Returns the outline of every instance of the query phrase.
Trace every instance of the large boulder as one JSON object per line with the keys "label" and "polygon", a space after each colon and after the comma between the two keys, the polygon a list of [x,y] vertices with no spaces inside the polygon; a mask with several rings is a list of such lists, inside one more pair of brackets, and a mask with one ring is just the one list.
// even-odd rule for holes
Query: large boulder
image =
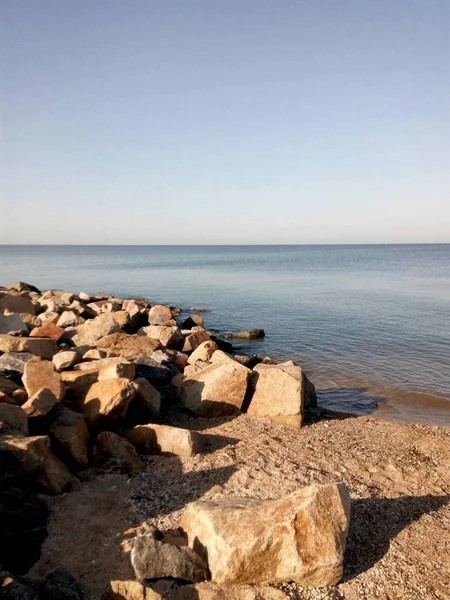
{"label": "large boulder", "polygon": [[276,422],[295,428],[300,428],[302,424],[303,412],[306,405],[310,403],[310,390],[307,384],[312,385],[305,377],[300,367],[295,365],[279,365],[259,364],[253,369],[251,384],[253,391],[247,413],[259,417],[266,417]]}
{"label": "large boulder", "polygon": [[94,449],[94,462],[97,467],[101,467],[106,465],[119,471],[124,474],[129,474],[144,470],[144,464],[139,458],[133,445],[125,439],[115,433],[108,431],[104,431],[98,435]]}
{"label": "large boulder", "polygon": [[41,325],[33,329],[29,336],[33,337],[52,338],[57,342],[64,333],[64,329],[56,325],[52,320],[48,320]]}
{"label": "large boulder", "polygon": [[148,320],[150,325],[165,325],[172,320],[172,314],[171,309],[167,307],[162,305],[154,305],[150,310],[148,314]]}
{"label": "large boulder", "polygon": [[20,314],[14,313],[9,314],[0,314],[0,334],[11,335],[21,335],[28,334],[28,330],[26,325],[21,318]]}
{"label": "large boulder", "polygon": [[178,387],[178,396],[182,405],[197,416],[212,417],[237,414],[241,409],[246,393],[250,370],[235,361],[231,361],[218,364],[213,364],[192,375],[184,380]]}
{"label": "large boulder", "polygon": [[90,320],[76,328],[74,334],[71,338],[72,342],[77,346],[96,346],[98,341],[106,336],[114,333],[120,331],[120,327],[111,314],[106,313],[100,315],[94,319]]}
{"label": "large boulder", "polygon": [[128,360],[135,360],[140,354],[150,355],[161,346],[158,341],[145,336],[127,334],[123,333],[115,333],[105,336],[97,342],[97,347],[105,350],[108,356],[122,357]]}
{"label": "large boulder", "polygon": [[153,532],[136,537],[131,554],[131,561],[137,580],[169,578],[183,580],[191,582],[198,582],[207,579],[207,566],[205,562],[194,550],[187,546],[180,546],[155,539]]}
{"label": "large boulder", "polygon": [[182,344],[184,338],[179,327],[175,326],[152,325],[142,328],[142,332],[152,339],[158,340],[163,347],[172,348],[176,348]]}
{"label": "large boulder", "polygon": [[204,446],[204,437],[198,432],[166,425],[152,424],[146,424],[134,427],[127,435],[128,439],[133,443],[140,453],[147,454],[169,453],[179,456],[190,457],[197,453],[201,452]]}
{"label": "large boulder", "polygon": [[210,335],[206,331],[202,330],[198,330],[188,335],[185,339],[183,344],[182,351],[188,353],[192,352],[202,343],[211,339]]}
{"label": "large boulder", "polygon": [[0,314],[8,312],[9,313],[20,313],[35,315],[35,308],[33,304],[29,298],[25,296],[19,294],[15,292],[6,295],[0,299]]}
{"label": "large boulder", "polygon": [[210,361],[214,353],[218,350],[218,346],[216,342],[212,340],[208,340],[201,343],[190,355],[187,360],[188,364],[195,365],[198,360],[206,362]]}
{"label": "large boulder", "polygon": [[20,337],[5,335],[0,335],[0,352],[9,353],[18,353],[25,352],[51,360],[52,356],[57,352],[57,346],[55,340],[48,338]]}
{"label": "large boulder", "polygon": [[64,402],[67,403],[78,410],[82,410],[83,404],[87,394],[92,386],[97,380],[99,370],[95,368],[93,369],[75,371],[63,371],[61,374],[61,378],[66,389],[65,399]]}
{"label": "large boulder", "polygon": [[137,392],[136,386],[127,379],[123,378],[117,378],[97,382],[92,385],[87,394],[84,400],[83,407],[83,414],[90,424],[95,426],[108,424],[125,414],[130,402]]}
{"label": "large boulder", "polygon": [[56,409],[55,417],[49,428],[49,433],[51,438],[58,450],[58,454],[62,455],[64,459],[81,468],[88,466],[88,450],[90,438],[89,432],[85,420],[81,414],[71,410],[64,406],[58,405]]}
{"label": "large boulder", "polygon": [[25,364],[22,380],[25,388],[30,397],[43,388],[50,390],[54,395],[58,403],[62,399],[64,392],[64,387],[60,375],[56,371],[52,362],[43,359],[39,357],[35,357]]}
{"label": "large boulder", "polygon": [[335,585],[342,578],[344,553],[350,514],[350,497],[346,485],[341,484],[311,485],[279,500],[265,501],[246,498],[191,503],[182,518],[181,525],[187,534],[190,545],[206,556],[213,581],[222,584],[231,585],[235,584],[296,582],[302,585],[320,587]]}

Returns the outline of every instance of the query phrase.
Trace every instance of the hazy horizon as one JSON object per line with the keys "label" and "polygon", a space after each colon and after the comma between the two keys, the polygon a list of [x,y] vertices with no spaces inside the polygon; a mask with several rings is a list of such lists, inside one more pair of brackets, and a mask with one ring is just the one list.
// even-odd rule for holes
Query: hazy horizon
{"label": "hazy horizon", "polygon": [[101,245],[281,245],[450,243],[450,3],[418,0],[414,3],[361,0],[281,3],[231,0],[225,4],[177,0],[173,3],[112,0],[62,2],[55,0],[17,0],[2,5],[0,48],[3,59],[0,78],[1,136],[0,244]]}

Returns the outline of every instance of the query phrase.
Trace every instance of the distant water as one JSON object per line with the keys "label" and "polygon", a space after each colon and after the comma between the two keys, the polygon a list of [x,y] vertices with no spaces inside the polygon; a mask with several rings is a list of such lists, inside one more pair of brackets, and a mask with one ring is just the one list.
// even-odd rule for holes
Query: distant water
{"label": "distant water", "polygon": [[60,288],[72,291],[109,292],[121,297],[142,296],[152,301],[188,307],[197,306],[209,308],[212,312],[206,315],[206,327],[226,332],[262,326],[267,333],[264,340],[240,344],[242,352],[266,354],[279,359],[293,359],[299,362],[320,390],[320,403],[331,408],[359,413],[374,409],[378,400],[387,405],[383,412],[389,417],[450,423],[450,244],[440,245],[254,246],[0,246],[0,285],[19,280],[30,282],[42,289]]}

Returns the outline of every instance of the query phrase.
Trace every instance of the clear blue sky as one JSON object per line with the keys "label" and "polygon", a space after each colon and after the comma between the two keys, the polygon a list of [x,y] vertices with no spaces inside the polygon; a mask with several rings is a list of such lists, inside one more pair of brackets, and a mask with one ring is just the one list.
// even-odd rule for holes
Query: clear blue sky
{"label": "clear blue sky", "polygon": [[116,0],[3,0],[1,7],[1,105],[2,117],[0,243],[307,243],[450,242],[450,0]]}

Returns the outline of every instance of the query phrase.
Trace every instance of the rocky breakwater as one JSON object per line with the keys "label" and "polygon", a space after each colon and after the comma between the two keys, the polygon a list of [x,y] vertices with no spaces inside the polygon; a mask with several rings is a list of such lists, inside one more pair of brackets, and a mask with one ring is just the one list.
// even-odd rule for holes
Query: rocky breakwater
{"label": "rocky breakwater", "polygon": [[[70,293],[57,290],[40,291],[35,287],[21,282],[0,289],[0,463],[0,493],[18,500],[3,505],[0,522],[11,524],[0,532],[0,566],[10,573],[3,573],[2,593],[14,593],[14,586],[25,586],[32,598],[48,598],[48,581],[32,582],[19,578],[35,561],[44,537],[48,514],[42,495],[66,494],[97,473],[113,471],[129,475],[145,470],[143,456],[166,453],[187,458],[203,451],[205,441],[201,433],[168,425],[164,416],[176,409],[204,418],[230,418],[243,412],[299,429],[309,408],[317,405],[314,386],[295,362],[277,364],[267,357],[234,355],[231,344],[205,330],[202,316],[194,313],[183,318],[179,308],[152,304],[144,299],[124,299],[105,294]],[[270,502],[237,498],[213,504],[198,502],[187,508],[181,524],[184,531],[176,538],[154,529],[136,539],[131,559],[138,582],[112,582],[103,598],[168,598],[196,592],[194,597],[214,597],[188,586],[181,591],[152,591],[141,582],[173,577],[194,584],[209,579],[222,586],[290,581],[319,587],[336,583],[342,575],[343,554],[349,519],[349,497],[344,485],[311,486]],[[11,538],[19,533],[29,552],[26,557],[11,551]],[[57,598],[82,597],[79,588]],[[16,518],[21,509],[28,519]]]}

